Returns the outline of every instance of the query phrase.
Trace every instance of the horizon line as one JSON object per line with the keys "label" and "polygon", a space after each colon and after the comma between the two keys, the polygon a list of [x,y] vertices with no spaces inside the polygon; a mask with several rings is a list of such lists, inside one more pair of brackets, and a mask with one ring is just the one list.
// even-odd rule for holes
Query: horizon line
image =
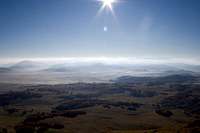
{"label": "horizon line", "polygon": [[110,57],[100,56],[98,57],[47,57],[37,58],[39,57],[33,58],[21,58],[17,57],[11,58],[12,57],[6,58],[0,58],[0,63],[1,65],[8,64],[17,63],[25,61],[41,62],[50,63],[56,63],[63,62],[74,63],[78,62],[87,63],[97,63],[114,64],[118,64],[122,63],[127,64],[185,64],[196,65],[200,65],[200,61],[199,59],[189,58],[154,58],[136,57]]}

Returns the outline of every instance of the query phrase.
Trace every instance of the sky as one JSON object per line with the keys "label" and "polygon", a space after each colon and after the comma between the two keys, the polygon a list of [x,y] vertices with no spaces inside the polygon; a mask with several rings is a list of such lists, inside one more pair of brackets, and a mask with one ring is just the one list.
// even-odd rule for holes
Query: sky
{"label": "sky", "polygon": [[107,8],[100,12],[99,11],[102,5],[102,2],[95,0],[0,0],[0,58],[50,58],[73,57],[107,57],[114,58],[118,57],[123,58],[127,57],[140,58],[175,59],[179,58],[184,59],[200,59],[200,0],[119,0],[115,3],[112,4],[114,14]]}

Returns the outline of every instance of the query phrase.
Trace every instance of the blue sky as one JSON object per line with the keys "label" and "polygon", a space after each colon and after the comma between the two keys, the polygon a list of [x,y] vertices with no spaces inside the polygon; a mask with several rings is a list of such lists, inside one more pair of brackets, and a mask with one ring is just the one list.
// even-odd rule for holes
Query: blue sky
{"label": "blue sky", "polygon": [[[148,58],[195,58],[199,59],[200,55],[200,0],[122,0],[117,3],[114,3],[113,6],[116,17],[115,19],[109,10],[105,10],[98,15],[96,14],[102,5],[102,3],[95,0],[0,0],[0,58],[29,58],[74,57],[132,57],[137,58],[141,57]],[[107,33],[103,30],[105,26],[108,28]]]}

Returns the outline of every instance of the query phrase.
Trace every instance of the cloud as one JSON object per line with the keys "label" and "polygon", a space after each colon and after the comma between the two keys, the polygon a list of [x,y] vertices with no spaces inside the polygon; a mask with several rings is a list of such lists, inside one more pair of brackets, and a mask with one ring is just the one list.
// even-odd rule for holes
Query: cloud
{"label": "cloud", "polygon": [[152,58],[145,58],[127,57],[62,57],[58,58],[9,58],[0,59],[0,64],[10,64],[15,63],[26,60],[32,61],[43,62],[41,63],[52,64],[66,63],[73,64],[85,64],[100,63],[110,65],[125,65],[144,64],[185,64],[196,65],[200,65],[200,61],[199,59],[189,58],[158,58],[160,59]]}

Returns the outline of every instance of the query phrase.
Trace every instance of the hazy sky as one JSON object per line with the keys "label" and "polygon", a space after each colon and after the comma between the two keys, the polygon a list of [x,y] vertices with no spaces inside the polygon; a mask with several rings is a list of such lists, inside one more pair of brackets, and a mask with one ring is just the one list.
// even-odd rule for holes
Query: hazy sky
{"label": "hazy sky", "polygon": [[[162,58],[200,58],[200,0],[122,0],[118,3],[114,3],[113,6],[116,17],[113,16],[109,10],[105,10],[97,15],[98,10],[102,7],[102,3],[96,0],[0,0],[0,58],[8,58],[12,57],[25,58],[29,58],[61,57],[96,57],[100,56],[111,57],[139,57]],[[107,27],[107,31],[103,30]]]}

